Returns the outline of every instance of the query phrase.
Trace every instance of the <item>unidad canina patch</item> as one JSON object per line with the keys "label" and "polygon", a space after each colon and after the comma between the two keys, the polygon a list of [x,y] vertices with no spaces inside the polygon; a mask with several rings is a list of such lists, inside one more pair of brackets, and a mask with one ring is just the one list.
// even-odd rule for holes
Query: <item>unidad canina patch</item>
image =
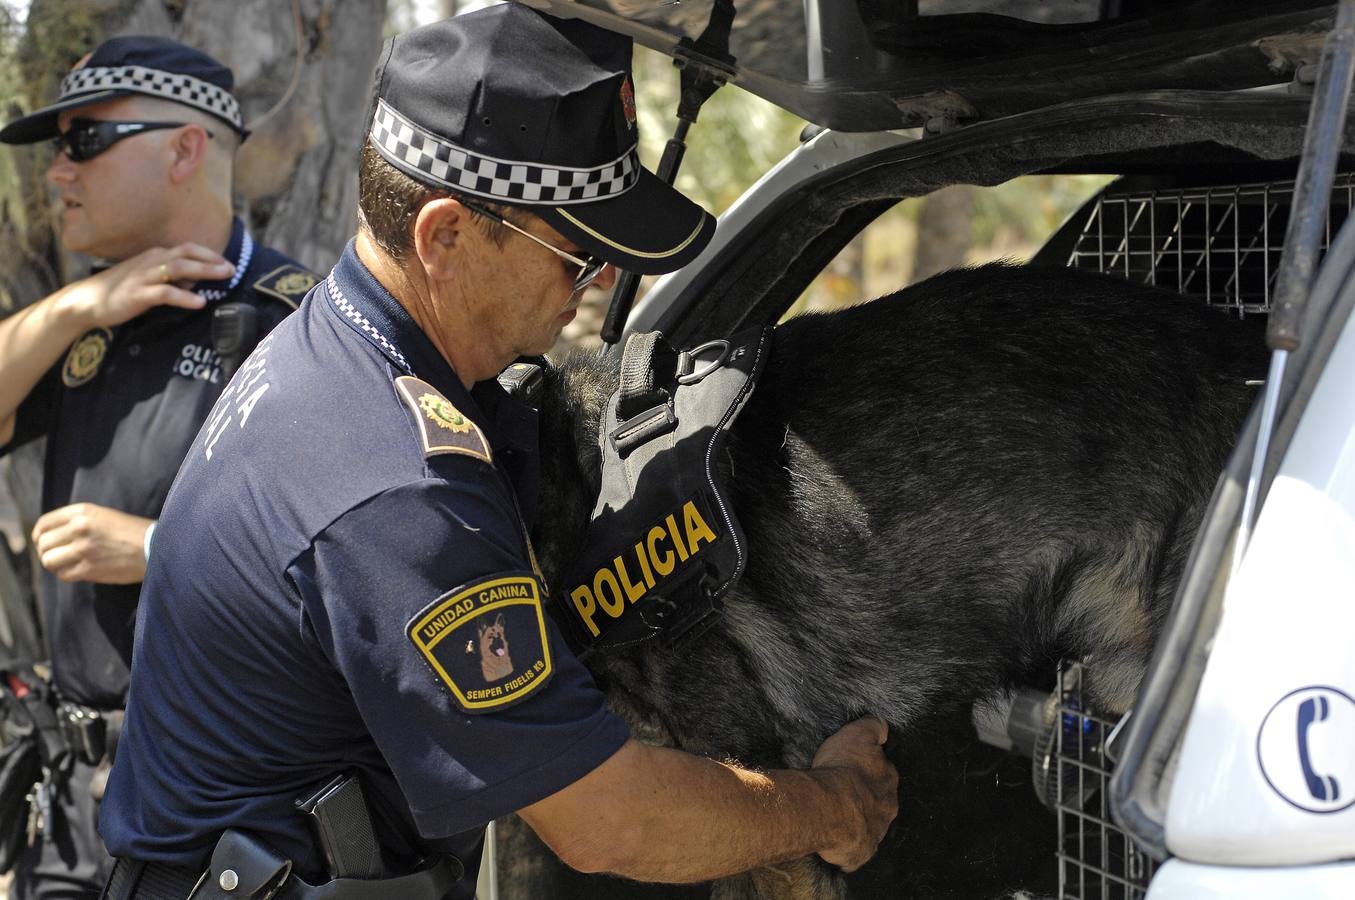
{"label": "unidad canina patch", "polygon": [[530,697],[550,680],[553,670],[538,579],[530,573],[505,573],[449,591],[412,618],[406,627],[408,637],[465,713],[478,714],[505,708]]}
{"label": "unidad canina patch", "polygon": [[87,332],[73,345],[67,355],[62,372],[62,382],[68,388],[78,387],[90,381],[97,373],[112,341],[112,332],[106,328],[99,327]]}

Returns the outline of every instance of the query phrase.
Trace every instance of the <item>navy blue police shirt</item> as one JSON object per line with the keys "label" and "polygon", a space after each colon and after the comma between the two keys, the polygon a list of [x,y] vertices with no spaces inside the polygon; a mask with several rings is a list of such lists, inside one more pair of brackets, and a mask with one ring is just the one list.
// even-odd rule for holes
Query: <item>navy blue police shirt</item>
{"label": "navy blue police shirt", "polygon": [[[43,512],[84,501],[155,520],[179,466],[205,417],[225,385],[210,334],[213,310],[223,302],[244,302],[257,309],[260,334],[294,310],[315,277],[278,252],[256,244],[237,218],[224,256],[238,266],[230,280],[198,283],[193,288],[209,301],[201,311],[159,306],[116,328],[97,328],[83,335],[39,383],[17,410],[14,436],[0,455],[45,434],[47,439],[42,497]],[[60,582],[50,571],[42,570],[41,599],[56,683],[68,698],[101,709],[121,708],[126,694],[139,586]]]}
{"label": "navy blue police shirt", "polygon": [[628,735],[551,621],[525,529],[535,512],[536,416],[490,380],[468,391],[409,315],[359,261],[351,243],[334,270],[246,361],[204,424],[163,509],[139,611],[129,709],[100,820],[100,832],[114,856],[201,866],[224,828],[249,830],[295,862],[304,877],[319,878],[324,867],[294,802],[345,770],[361,773],[367,792],[439,850],[457,853],[467,867],[463,896],[472,891],[483,824],[563,789],[612,756]]}

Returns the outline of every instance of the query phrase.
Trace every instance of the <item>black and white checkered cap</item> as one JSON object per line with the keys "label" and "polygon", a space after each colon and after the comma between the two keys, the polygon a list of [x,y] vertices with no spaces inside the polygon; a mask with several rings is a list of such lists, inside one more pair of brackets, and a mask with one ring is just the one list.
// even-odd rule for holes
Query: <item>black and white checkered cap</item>
{"label": "black and white checkered cap", "polygon": [[500,159],[475,153],[426,131],[392,108],[383,100],[379,99],[370,134],[374,146],[388,162],[416,178],[437,187],[492,200],[525,205],[562,205],[591,202],[620,195],[637,183],[640,166],[636,146],[632,146],[618,159],[590,168],[550,166],[531,162]]}
{"label": "black and white checkered cap", "polygon": [[169,100],[197,108],[229,123],[238,132],[244,129],[239,103],[231,93],[203,80],[187,75],[139,66],[118,66],[114,67],[86,67],[74,70],[63,78],[60,102],[81,97],[91,93],[113,90],[143,94]]}
{"label": "black and white checkered cap", "polygon": [[472,11],[398,35],[386,44],[377,66],[369,141],[379,155],[397,169],[434,188],[529,209],[585,251],[625,269],[645,274],[673,271],[692,259],[707,245],[715,221],[699,207],[641,166],[637,152],[638,129],[631,76],[631,40],[578,19],[555,19],[519,3],[505,3]]}
{"label": "black and white checkered cap", "polygon": [[56,137],[58,130],[58,117],[61,112],[130,95],[146,95],[182,104],[212,115],[243,136],[247,135],[239,103],[233,94],[234,78],[230,69],[201,51],[169,39],[155,36],[122,36],[105,41],[63,78],[60,98],[56,102],[7,124],[0,131],[0,142],[15,144],[31,143]]}

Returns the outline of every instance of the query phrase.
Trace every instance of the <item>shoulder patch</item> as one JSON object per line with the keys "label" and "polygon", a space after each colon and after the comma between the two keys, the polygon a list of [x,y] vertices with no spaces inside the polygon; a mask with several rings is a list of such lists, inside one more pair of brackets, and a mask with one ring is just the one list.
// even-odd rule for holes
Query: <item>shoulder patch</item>
{"label": "shoulder patch", "polygon": [[525,700],[547,684],[554,673],[538,578],[525,572],[502,573],[449,591],[414,616],[407,625],[407,636],[465,713],[477,714],[495,711]]}
{"label": "shoulder patch", "polygon": [[253,283],[252,288],[256,291],[278,299],[295,310],[304,296],[319,280],[317,276],[302,267],[292,264],[288,264],[276,268]]}
{"label": "shoulder patch", "polygon": [[459,411],[439,392],[429,384],[413,376],[400,376],[396,380],[397,391],[412,411],[420,431],[425,457],[453,453],[469,455],[487,462],[493,462],[489,444],[479,426]]}

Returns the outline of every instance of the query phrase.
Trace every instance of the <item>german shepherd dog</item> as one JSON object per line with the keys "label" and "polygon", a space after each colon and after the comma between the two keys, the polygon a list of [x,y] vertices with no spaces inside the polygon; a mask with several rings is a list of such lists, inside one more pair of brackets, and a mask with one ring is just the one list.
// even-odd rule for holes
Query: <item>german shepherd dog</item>
{"label": "german shepherd dog", "polygon": [[512,674],[513,668],[503,617],[499,614],[492,623],[481,623],[477,625],[477,642],[479,651],[481,671],[486,683],[493,683],[501,680]]}
{"label": "german shepherd dog", "polygon": [[[1238,319],[1178,295],[1078,271],[993,265],[946,273],[886,297],[833,313],[800,316],[778,326],[762,380],[729,437],[724,466],[749,549],[746,569],[712,626],[688,643],[591,654],[585,662],[638,737],[760,767],[806,767],[822,739],[867,712],[885,718],[897,739],[917,741],[920,724],[1015,685],[1048,681],[1060,658],[1088,660],[1088,700],[1102,711],[1129,708],[1207,503],[1256,391],[1246,380],[1265,376],[1263,321]],[[599,481],[598,419],[618,380],[615,358],[576,354],[550,375],[542,404],[543,493],[535,540],[547,579],[558,597],[565,563],[576,558]],[[849,896],[843,877],[815,859],[726,880],[715,887],[717,897],[832,898]],[[909,873],[908,851],[887,841],[880,853],[900,854],[901,872]],[[910,804],[910,769],[903,765],[901,809]],[[883,896],[913,896],[900,884]]]}

